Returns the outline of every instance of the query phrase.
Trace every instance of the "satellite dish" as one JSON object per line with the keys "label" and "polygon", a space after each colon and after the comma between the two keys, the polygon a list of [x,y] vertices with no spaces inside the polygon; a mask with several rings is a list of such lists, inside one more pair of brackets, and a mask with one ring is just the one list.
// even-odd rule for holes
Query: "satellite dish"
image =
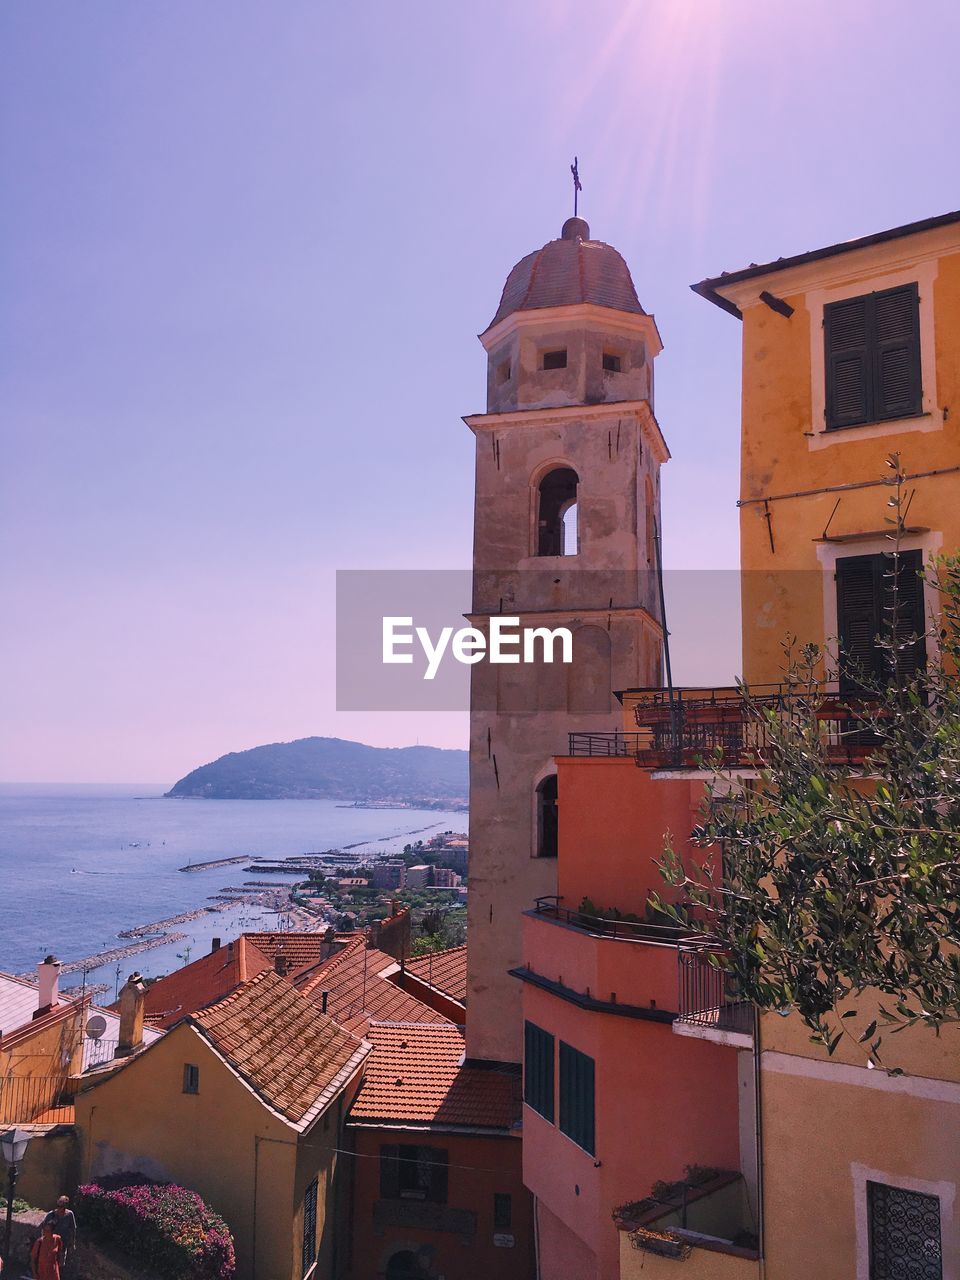
{"label": "satellite dish", "polygon": [[92,1040],[97,1041],[103,1036],[107,1028],[107,1020],[101,1015],[97,1014],[90,1017],[86,1023],[85,1032],[86,1036]]}

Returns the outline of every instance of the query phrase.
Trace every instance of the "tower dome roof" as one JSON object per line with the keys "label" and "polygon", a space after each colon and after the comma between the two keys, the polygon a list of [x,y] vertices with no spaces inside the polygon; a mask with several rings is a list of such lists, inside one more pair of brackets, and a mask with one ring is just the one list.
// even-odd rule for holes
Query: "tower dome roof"
{"label": "tower dome roof", "polygon": [[583,218],[573,217],[564,222],[560,239],[551,240],[540,249],[522,258],[509,273],[496,315],[488,328],[492,327],[514,312],[587,303],[640,315],[646,314],[640,303],[626,262],[618,251],[606,243],[590,239],[590,227]]}

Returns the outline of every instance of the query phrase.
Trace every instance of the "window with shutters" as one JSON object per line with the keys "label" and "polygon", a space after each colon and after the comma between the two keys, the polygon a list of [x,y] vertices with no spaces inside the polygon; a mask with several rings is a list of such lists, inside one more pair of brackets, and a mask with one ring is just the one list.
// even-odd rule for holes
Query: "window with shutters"
{"label": "window with shutters", "polygon": [[558,857],[558,775],[550,774],[539,783],[536,789],[537,827],[536,856],[554,858]]}
{"label": "window with shutters", "polygon": [[526,1021],[524,1025],[524,1051],[523,1078],[525,1103],[551,1123],[554,1119],[554,1037],[532,1022]]}
{"label": "window with shutters", "polygon": [[824,307],[826,394],[826,426],[828,430],[920,415],[922,403],[918,285],[913,284],[831,303]]}
{"label": "window with shutters", "polygon": [[[908,679],[926,664],[926,650],[924,638],[925,622],[921,551],[900,552],[894,578],[894,557],[884,554],[843,557],[836,561],[837,613],[840,657],[840,693],[849,696],[871,691],[871,687],[888,683],[893,673],[888,653],[877,644],[880,637],[895,638],[902,647],[896,656],[898,676]],[[894,628],[895,600],[897,619]]]}
{"label": "window with shutters", "polygon": [[314,1180],[306,1189],[303,1205],[302,1263],[301,1276],[305,1277],[313,1266],[316,1259],[317,1249],[317,1220],[318,1180]]}
{"label": "window with shutters", "polygon": [[502,1231],[508,1231],[512,1225],[512,1196],[508,1193],[494,1193],[494,1208],[493,1217],[495,1230]]}
{"label": "window with shutters", "polygon": [[447,1203],[448,1179],[448,1153],[445,1149],[428,1146],[400,1144],[381,1145],[380,1158],[380,1195],[382,1199],[394,1200],[399,1199],[416,1200],[439,1204]]}
{"label": "window with shutters", "polygon": [[880,1183],[867,1181],[869,1236],[870,1280],[942,1280],[941,1205],[938,1197]]}
{"label": "window with shutters", "polygon": [[560,1110],[560,1129],[578,1145],[590,1154],[595,1154],[595,1064],[593,1059],[561,1041],[559,1049],[560,1084],[559,1092]]}

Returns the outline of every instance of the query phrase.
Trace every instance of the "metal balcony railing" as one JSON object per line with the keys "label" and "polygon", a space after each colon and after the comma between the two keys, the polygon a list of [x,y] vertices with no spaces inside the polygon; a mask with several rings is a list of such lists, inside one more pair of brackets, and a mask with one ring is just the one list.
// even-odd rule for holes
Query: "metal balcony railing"
{"label": "metal balcony railing", "polygon": [[80,1081],[74,1077],[60,1076],[7,1076],[0,1079],[0,1125],[35,1123],[72,1123],[74,1119],[74,1098],[79,1089]]}
{"label": "metal balcony railing", "polygon": [[[811,697],[788,686],[770,685],[751,688],[748,703],[738,688],[690,689],[685,688],[637,690],[624,694],[625,701],[631,701],[638,730],[569,734],[570,756],[634,756],[639,766],[654,769],[707,768],[719,758],[725,767],[761,767],[772,742],[770,712],[778,721],[809,715]],[[861,764],[878,742],[870,724],[878,709],[875,705],[825,693],[815,705],[816,722],[827,761],[839,765]]]}
{"label": "metal balcony railing", "polygon": [[693,945],[678,947],[679,1007],[679,1021],[716,1030],[752,1034],[754,1023],[753,1006],[740,998],[734,980],[716,961],[722,959],[722,950],[708,943],[699,942]]}
{"label": "metal balcony railing", "polygon": [[647,942],[677,943],[681,939],[690,936],[690,931],[679,926],[597,916],[559,906],[560,899],[555,896],[545,896],[535,899],[535,913],[561,922],[596,936]]}

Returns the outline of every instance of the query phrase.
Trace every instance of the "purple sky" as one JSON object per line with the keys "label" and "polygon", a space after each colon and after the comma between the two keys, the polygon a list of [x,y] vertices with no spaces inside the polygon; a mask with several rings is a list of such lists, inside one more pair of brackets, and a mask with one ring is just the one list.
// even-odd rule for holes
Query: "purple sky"
{"label": "purple sky", "polygon": [[[386,744],[466,745],[464,715],[337,715],[333,701],[333,574],[337,568],[466,567],[470,560],[473,442],[459,415],[484,409],[484,355],[474,336],[489,323],[510,265],[557,233],[570,205],[569,161],[579,153],[585,217],[628,258],[643,305],[655,312],[666,347],[657,364],[657,413],[674,455],[664,474],[666,564],[677,569],[735,565],[740,326],[687,290],[692,280],[958,207],[956,66],[960,13],[953,3],[664,1],[653,3],[318,3],[314,0],[177,0],[51,5],[6,0],[0,9],[1,333],[0,348],[0,780],[169,781],[222,752],[321,732]],[[730,653],[710,669],[691,647],[677,677],[730,679]]]}

